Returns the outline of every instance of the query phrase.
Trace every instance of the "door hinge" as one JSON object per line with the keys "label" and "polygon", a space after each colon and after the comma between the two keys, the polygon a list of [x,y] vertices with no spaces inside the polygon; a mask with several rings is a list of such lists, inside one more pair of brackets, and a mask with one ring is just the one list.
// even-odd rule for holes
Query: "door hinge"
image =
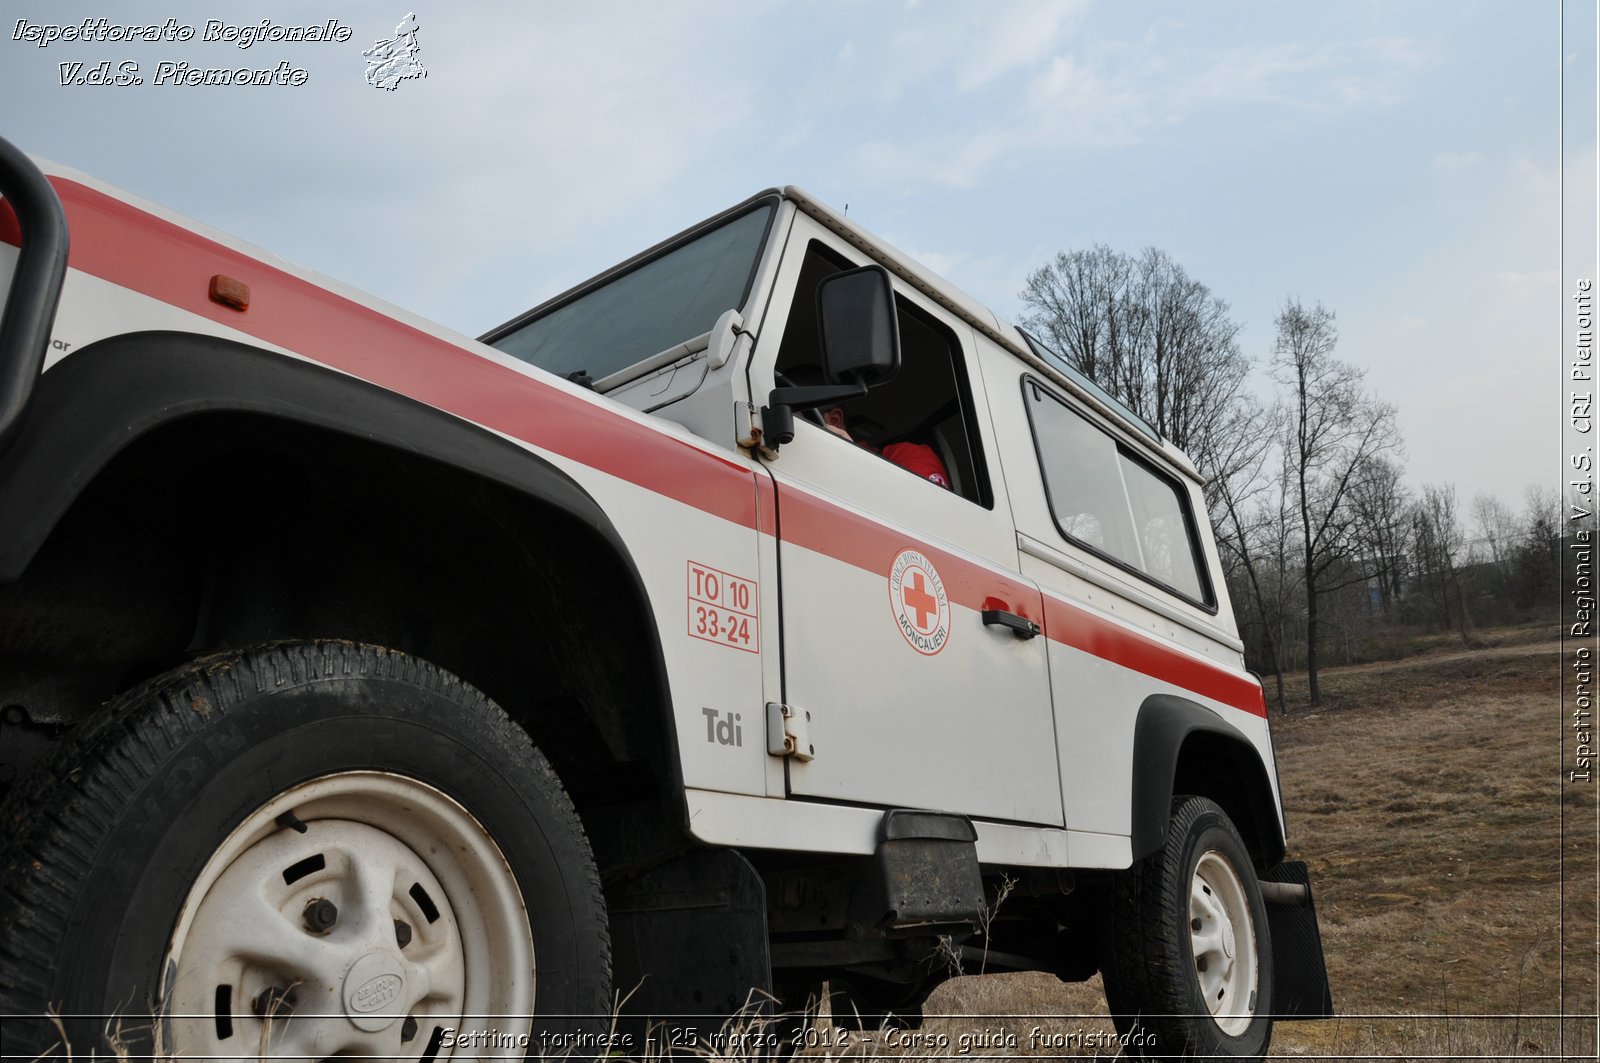
{"label": "door hinge", "polygon": [[811,715],[808,711],[777,703],[767,703],[768,752],[773,756],[792,757],[800,761],[809,761],[815,758],[815,749],[809,737],[809,726]]}

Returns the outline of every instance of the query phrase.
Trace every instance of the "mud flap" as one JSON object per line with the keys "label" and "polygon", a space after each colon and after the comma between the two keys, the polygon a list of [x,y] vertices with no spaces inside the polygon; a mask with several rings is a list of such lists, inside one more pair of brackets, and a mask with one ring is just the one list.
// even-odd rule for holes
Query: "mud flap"
{"label": "mud flap", "polygon": [[1286,862],[1261,876],[1261,880],[1305,887],[1303,903],[1267,903],[1266,910],[1272,944],[1274,969],[1273,1012],[1276,1019],[1288,1021],[1331,1017],[1334,1011],[1307,867],[1304,862]]}
{"label": "mud flap", "polygon": [[614,993],[624,999],[617,1028],[633,1035],[633,1045],[641,1046],[647,1026],[652,1027],[653,1051],[639,1053],[641,1057],[666,1056],[672,1048],[687,1048],[714,1035],[726,1017],[753,1003],[753,1011],[769,1014],[770,971],[765,888],[759,875],[742,854],[734,850],[694,850],[635,878],[609,886],[606,890],[612,946]]}
{"label": "mud flap", "polygon": [[985,898],[975,845],[977,834],[969,818],[959,815],[909,810],[891,810],[883,816],[880,842],[874,855],[871,873],[865,876],[852,901],[852,920],[863,933],[874,935],[933,931],[953,927],[969,933],[977,924]]}

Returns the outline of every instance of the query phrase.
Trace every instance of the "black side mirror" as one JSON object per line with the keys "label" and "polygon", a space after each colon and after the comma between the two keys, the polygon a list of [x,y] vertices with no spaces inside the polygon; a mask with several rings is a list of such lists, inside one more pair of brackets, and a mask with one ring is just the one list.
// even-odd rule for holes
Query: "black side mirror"
{"label": "black side mirror", "polygon": [[869,387],[889,381],[900,369],[901,353],[892,287],[888,271],[880,265],[869,265],[832,275],[819,284],[817,292],[819,331],[825,372],[830,380],[841,383],[862,383]]}
{"label": "black side mirror", "polygon": [[870,265],[831,275],[817,287],[818,328],[824,373],[830,384],[819,386],[774,388],[762,413],[764,446],[777,447],[793,440],[793,414],[861,397],[871,387],[888,382],[897,374],[901,363],[900,341],[890,273],[880,265]]}

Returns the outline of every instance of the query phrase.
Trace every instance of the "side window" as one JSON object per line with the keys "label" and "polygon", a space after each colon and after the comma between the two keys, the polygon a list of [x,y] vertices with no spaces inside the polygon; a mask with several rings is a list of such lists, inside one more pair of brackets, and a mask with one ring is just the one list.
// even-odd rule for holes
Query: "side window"
{"label": "side window", "polygon": [[1215,602],[1203,565],[1189,499],[1177,481],[1149,464],[1032,379],[1024,379],[1023,388],[1051,512],[1060,533],[1073,542],[1197,604],[1211,608]]}
{"label": "side window", "polygon": [[[855,443],[923,476],[924,465],[942,466],[953,492],[988,509],[994,500],[980,446],[974,406],[960,342],[948,326],[897,296],[898,324],[901,338],[902,368],[891,382],[874,388],[865,396],[845,403],[827,415],[839,419]],[[816,290],[822,279],[856,265],[815,240],[808,247],[775,366],[780,384],[811,385],[824,383],[818,337]]]}

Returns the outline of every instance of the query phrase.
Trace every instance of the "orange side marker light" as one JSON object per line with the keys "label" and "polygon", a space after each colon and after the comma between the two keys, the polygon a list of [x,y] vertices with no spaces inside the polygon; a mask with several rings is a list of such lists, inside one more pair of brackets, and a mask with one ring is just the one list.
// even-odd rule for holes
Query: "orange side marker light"
{"label": "orange side marker light", "polygon": [[209,288],[209,297],[212,301],[241,312],[247,310],[249,305],[250,291],[248,285],[241,281],[221,274],[211,276]]}

